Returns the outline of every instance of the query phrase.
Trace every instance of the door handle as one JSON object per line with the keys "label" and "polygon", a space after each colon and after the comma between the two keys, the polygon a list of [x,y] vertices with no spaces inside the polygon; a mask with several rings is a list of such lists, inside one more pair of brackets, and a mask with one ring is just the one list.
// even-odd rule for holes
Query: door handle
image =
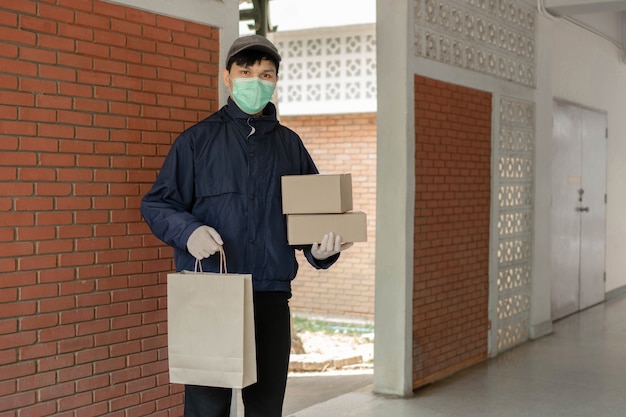
{"label": "door handle", "polygon": [[590,210],[590,208],[588,207],[577,207],[576,210],[578,212],[589,212]]}

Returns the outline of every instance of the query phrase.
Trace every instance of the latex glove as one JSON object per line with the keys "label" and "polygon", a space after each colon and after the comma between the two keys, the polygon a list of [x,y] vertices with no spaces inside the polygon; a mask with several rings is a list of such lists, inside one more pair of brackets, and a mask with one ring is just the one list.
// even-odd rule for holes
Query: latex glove
{"label": "latex glove", "polygon": [[222,238],[216,230],[211,227],[205,225],[197,228],[190,236],[187,242],[187,248],[190,254],[194,256],[195,258],[200,260],[208,257],[216,253],[223,244]]}
{"label": "latex glove", "polygon": [[347,243],[341,244],[341,235],[336,235],[332,232],[324,235],[322,239],[320,244],[314,243],[311,248],[311,252],[313,257],[318,260],[324,260],[343,251],[347,249],[353,245],[353,243]]}

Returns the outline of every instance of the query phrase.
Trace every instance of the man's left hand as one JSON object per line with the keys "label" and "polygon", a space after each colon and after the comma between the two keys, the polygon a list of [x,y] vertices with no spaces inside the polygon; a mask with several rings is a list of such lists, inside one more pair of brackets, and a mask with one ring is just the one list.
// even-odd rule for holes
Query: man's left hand
{"label": "man's left hand", "polygon": [[314,242],[311,248],[311,252],[314,258],[318,260],[324,260],[345,250],[351,247],[354,243],[341,243],[341,236],[331,232],[324,235],[322,239],[320,244]]}

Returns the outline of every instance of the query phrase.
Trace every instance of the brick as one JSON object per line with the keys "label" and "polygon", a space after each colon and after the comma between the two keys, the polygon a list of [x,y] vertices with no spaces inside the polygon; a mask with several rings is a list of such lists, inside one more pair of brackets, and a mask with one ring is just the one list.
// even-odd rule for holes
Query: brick
{"label": "brick", "polygon": [[20,60],[24,61],[35,62],[45,64],[56,64],[56,52],[54,51],[45,50],[36,48],[20,47],[19,50]]}
{"label": "brick", "polygon": [[[97,140],[109,140],[109,132],[107,129],[103,129],[99,127],[92,127],[76,126],[76,139]],[[105,156],[98,157],[94,156],[89,157],[91,158],[84,157],[82,158],[91,161],[97,161],[101,160],[104,161],[104,166],[108,166],[108,158]]]}
{"label": "brick", "polygon": [[[9,167],[0,167],[0,180],[5,181],[13,181],[17,180],[17,168]],[[7,193],[3,195],[7,196],[9,194]],[[5,198],[10,201],[9,197]]]}
{"label": "brick", "polygon": [[103,58],[94,58],[93,62],[93,66],[94,70],[114,74],[126,74],[126,65],[124,62],[109,60],[108,56]]}
{"label": "brick", "polygon": [[94,122],[94,116],[90,113],[86,113],[74,111],[59,110],[57,113],[58,121],[60,123],[73,125],[84,126],[91,126]]}
{"label": "brick", "polygon": [[17,27],[18,21],[18,15],[15,13],[6,11],[2,11],[1,13],[0,11],[0,22],[3,26],[12,27]]}
{"label": "brick", "polygon": [[37,124],[33,123],[18,121],[3,121],[1,128],[0,134],[11,135],[18,135],[35,136],[37,131]]}
{"label": "brick", "polygon": [[71,410],[83,407],[92,404],[92,397],[90,393],[78,393],[70,397],[62,398],[58,400],[58,405],[59,411]]}
{"label": "brick", "polygon": [[[99,44],[103,44],[113,46],[131,48],[127,36],[117,33],[113,33],[108,30],[94,30],[94,41]],[[106,23],[108,29],[109,24],[108,19]],[[93,16],[92,14],[88,16]]]}
{"label": "brick", "polygon": [[39,401],[45,401],[66,397],[75,394],[73,381],[60,384],[56,384],[50,387],[46,387],[39,390]]}
{"label": "brick", "polygon": [[75,224],[88,224],[107,223],[109,220],[109,215],[108,211],[98,210],[99,211],[93,210],[85,212],[75,212]]}
{"label": "brick", "polygon": [[58,315],[56,314],[39,314],[35,316],[23,317],[19,319],[20,327],[21,331],[40,329],[52,327],[56,326],[59,322]]}
{"label": "brick", "polygon": [[127,395],[114,399],[110,401],[110,409],[113,411],[121,409],[127,409],[135,405],[139,404],[139,394],[130,394],[132,395]]}
{"label": "brick", "polygon": [[[94,92],[92,86],[88,85],[82,85],[74,83],[64,82],[59,82],[59,94],[63,96],[74,97],[93,97]],[[91,61],[87,59],[88,61],[88,68],[91,68]]]}
{"label": "brick", "polygon": [[[103,306],[96,306],[96,318],[112,317],[121,316],[127,314],[127,306],[124,302],[124,304],[119,304]],[[124,340],[126,340],[124,334]]]}
{"label": "brick", "polygon": [[0,412],[12,409],[18,409],[26,407],[35,404],[36,400],[35,393],[33,392],[27,392],[0,397]]}
{"label": "brick", "polygon": [[[157,75],[157,68],[160,67],[166,68],[170,67],[170,61],[165,56],[153,54],[143,53],[142,56],[143,65],[137,65],[129,64],[128,69],[128,75],[130,76],[139,78],[143,80],[148,79],[156,79]],[[183,94],[180,90],[178,93]],[[134,93],[138,95],[140,93]]]}
{"label": "brick", "polygon": [[21,377],[29,375],[34,375],[36,371],[35,364],[33,361],[25,361],[17,363],[3,366],[3,371],[0,375],[0,381],[7,380],[14,380]]}
{"label": "brick", "polygon": [[[118,101],[126,101],[126,91],[122,89],[118,88],[114,88],[99,86],[94,86],[94,97],[105,100]],[[120,73],[124,73],[121,67],[118,72]],[[101,72],[107,69],[105,68],[100,68]]]}
{"label": "brick", "polygon": [[[157,386],[150,389],[146,389],[141,392],[141,400],[144,402],[149,402],[157,399],[164,398],[169,396],[169,390],[167,386]],[[176,398],[177,404],[179,403],[180,399]]]}
{"label": "brick", "polygon": [[[17,257],[26,255],[30,255],[34,253],[34,245],[28,242],[16,243],[0,243],[0,253],[7,257]],[[14,218],[16,216],[11,216]]]}
{"label": "brick", "polygon": [[101,320],[97,321],[91,321],[83,323],[77,324],[77,335],[81,336],[93,334],[98,333],[106,332],[110,330],[110,325],[108,320]]}
{"label": "brick", "polygon": [[55,284],[45,284],[47,285],[26,286],[20,288],[20,300],[29,300],[34,299],[56,297],[58,294],[58,286]]}
{"label": "brick", "polygon": [[0,365],[12,364],[17,362],[17,357],[16,350],[2,350],[4,351],[0,351]]}
{"label": "brick", "polygon": [[[38,226],[53,225],[63,225],[72,224],[72,213],[68,212],[42,212],[36,214],[36,223]],[[49,185],[47,186],[43,184],[38,184],[37,195],[55,195],[53,190],[59,190],[58,195],[64,195],[61,193],[71,193],[71,186],[68,184],[64,186],[64,184]],[[67,190],[69,186],[70,191]]]}
{"label": "brick", "polygon": [[63,296],[73,294],[79,294],[88,293],[93,291],[95,287],[94,281],[76,281],[74,282],[61,283],[59,286],[59,294]]}
{"label": "brick", "polygon": [[111,302],[111,298],[109,294],[101,293],[103,294],[81,294],[76,297],[76,303],[77,307],[87,307],[103,305],[109,304]]}
{"label": "brick", "polygon": [[80,380],[92,376],[92,368],[91,364],[85,364],[83,365],[77,365],[70,368],[66,368],[58,371],[57,374],[58,382],[60,383],[70,381]]}
{"label": "brick", "polygon": [[125,393],[125,389],[124,385],[113,385],[113,381],[111,381],[111,386],[100,389],[96,389],[93,394],[94,398],[94,401],[98,402],[101,401],[106,401],[123,396]]}
{"label": "brick", "polygon": [[59,342],[59,353],[66,353],[78,351],[91,348],[94,346],[93,338],[89,336],[84,336],[82,337],[78,337],[71,339],[63,340]]}
{"label": "brick", "polygon": [[113,358],[101,361],[98,361],[93,364],[94,371],[96,374],[105,373],[121,370],[126,368],[126,357],[120,357],[118,358]]}
{"label": "brick", "polygon": [[89,182],[93,180],[93,172],[88,169],[78,169],[72,168],[70,169],[64,168],[57,169],[58,181],[63,182]]}
{"label": "brick", "polygon": [[63,153],[86,154],[92,154],[94,151],[94,144],[90,142],[86,142],[73,140],[59,140],[59,152]]}
{"label": "brick", "polygon": [[89,392],[97,390],[97,389],[109,386],[109,375],[99,375],[86,378],[82,378],[76,381],[76,391],[79,392],[89,391]]}
{"label": "brick", "polygon": [[[141,25],[136,23],[118,19],[111,19],[111,31],[115,33],[115,32],[127,35],[133,36],[140,37],[142,33],[142,29],[143,29]],[[126,17],[122,17],[123,20]]]}
{"label": "brick", "polygon": [[54,385],[56,382],[56,372],[49,372],[41,373],[41,372],[34,375],[29,376],[17,379],[17,387],[18,391],[29,391],[48,386]]}
{"label": "brick", "polygon": [[[53,154],[45,154],[41,153],[39,157],[41,167],[42,166],[51,166],[55,167],[66,166],[74,166],[75,162],[75,155]],[[47,190],[55,195],[67,195],[67,188],[68,184],[46,184],[42,187],[39,187]]]}
{"label": "brick", "polygon": [[[108,347],[99,347],[81,351],[76,353],[76,364],[91,363],[95,361],[107,359],[110,357]],[[108,375],[104,375],[108,379]]]}
{"label": "brick", "polygon": [[[5,44],[1,44],[0,47],[0,56],[4,56],[2,57],[17,59],[20,49],[15,45]],[[26,48],[21,48],[24,49]]]}
{"label": "brick", "polygon": [[127,329],[131,327],[135,327],[141,325],[141,316],[136,314],[134,315],[129,315],[121,317],[116,317],[111,319],[111,329]]}
{"label": "brick", "polygon": [[94,124],[97,126],[107,128],[115,128],[122,129],[126,127],[126,118],[121,116],[109,114],[110,115],[105,115],[96,114],[94,117]]}
{"label": "brick", "polygon": [[59,297],[48,300],[41,300],[37,302],[39,308],[39,312],[45,313],[50,312],[61,311],[71,309],[75,307],[75,301],[73,297]]}
{"label": "brick", "polygon": [[[157,401],[157,409],[169,409],[170,412],[177,413],[174,415],[182,414],[184,406],[182,404],[183,400],[182,394],[178,396],[173,396],[167,399]],[[181,404],[177,406],[177,404]]]}
{"label": "brick", "polygon": [[[102,113],[108,111],[108,106],[107,102],[99,100],[88,98],[75,98],[73,104],[73,109],[79,111],[83,111],[98,112]],[[83,72],[79,72],[78,77],[81,82],[89,83],[89,79],[93,80],[95,85],[96,78],[107,78],[105,79],[101,79],[100,82],[109,83],[109,77],[102,77],[86,76],[87,73]],[[83,136],[76,136],[79,137],[85,137]]]}
{"label": "brick", "polygon": [[77,277],[80,279],[88,279],[108,277],[111,275],[110,266],[106,265],[99,266],[97,265],[95,266],[84,266],[77,268]]}
{"label": "brick", "polygon": [[[12,320],[6,320],[0,321],[0,335],[2,334],[17,333],[17,325],[18,321],[14,319]],[[2,303],[17,300],[17,294],[16,290],[3,290],[0,294],[0,300],[3,299]]]}
{"label": "brick", "polygon": [[15,381],[7,381],[3,382],[0,382],[0,397],[16,393],[16,385]]}

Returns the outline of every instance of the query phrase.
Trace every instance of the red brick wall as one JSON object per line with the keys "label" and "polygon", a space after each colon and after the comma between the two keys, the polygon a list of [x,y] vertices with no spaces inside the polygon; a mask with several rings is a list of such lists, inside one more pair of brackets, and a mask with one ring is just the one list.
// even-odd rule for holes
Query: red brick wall
{"label": "red brick wall", "polygon": [[299,273],[293,284],[293,297],[290,302],[293,311],[335,316],[374,319],[374,267],[376,203],[376,113],[352,114],[282,117],[281,122],[298,133],[309,150],[321,173],[329,174],[344,173],[352,173],[354,209],[367,213],[368,241],[354,244],[354,246],[342,254],[339,262],[326,271],[317,271],[312,268],[300,253],[298,258],[300,266]]}
{"label": "red brick wall", "polygon": [[166,353],[166,272],[173,269],[172,251],[152,236],[139,214],[140,197],[149,189],[173,139],[188,126],[217,109],[218,29],[157,15],[96,0],[10,0],[0,4],[0,417],[71,416],[182,416],[182,386],[168,384]]}
{"label": "red brick wall", "polygon": [[488,279],[490,195],[491,123],[491,97],[489,93],[421,77],[415,76],[415,128],[416,162],[415,227],[413,331],[413,379],[415,388],[447,375],[486,358],[488,333]]}

